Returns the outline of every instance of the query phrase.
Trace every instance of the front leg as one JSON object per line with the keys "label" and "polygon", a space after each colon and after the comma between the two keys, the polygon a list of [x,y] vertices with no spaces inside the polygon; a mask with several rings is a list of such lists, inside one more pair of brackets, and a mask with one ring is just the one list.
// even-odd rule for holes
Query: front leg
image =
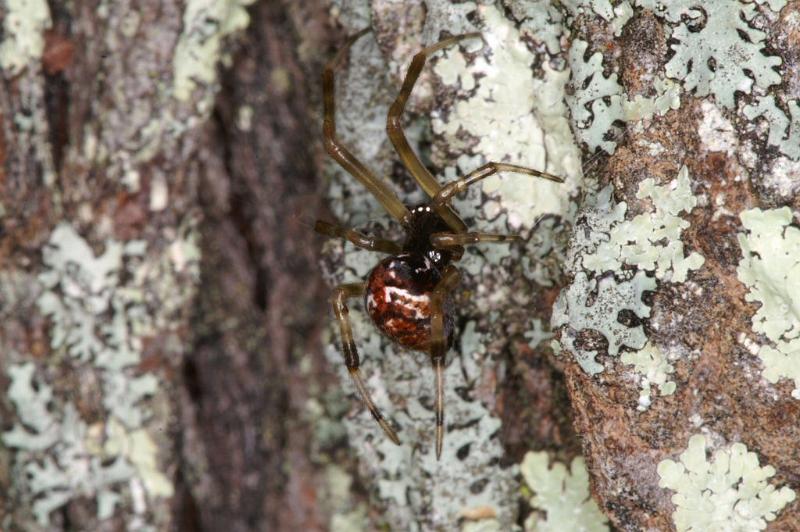
{"label": "front leg", "polygon": [[510,235],[492,234],[472,232],[466,233],[454,233],[441,232],[437,233],[433,233],[430,238],[431,244],[438,249],[447,249],[468,244],[474,244],[483,242],[500,243],[519,241],[523,239],[518,235]]}
{"label": "front leg", "polygon": [[396,243],[388,240],[371,237],[357,231],[323,221],[319,219],[315,224],[314,229],[317,233],[334,238],[342,238],[347,240],[356,246],[371,251],[381,252],[395,255],[401,253],[401,247]]}
{"label": "front leg", "polygon": [[560,177],[547,173],[529,168],[511,164],[494,162],[489,162],[463,177],[449,183],[440,189],[433,198],[431,205],[437,213],[449,204],[453,197],[465,190],[470,186],[499,172],[513,172],[538,177],[559,183],[563,183],[564,179]]}

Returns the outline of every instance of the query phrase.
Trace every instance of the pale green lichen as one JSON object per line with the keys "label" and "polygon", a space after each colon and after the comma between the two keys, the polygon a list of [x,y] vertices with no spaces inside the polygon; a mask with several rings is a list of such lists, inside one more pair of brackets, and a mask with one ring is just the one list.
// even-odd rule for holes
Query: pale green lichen
{"label": "pale green lichen", "polygon": [[133,478],[135,473],[133,467],[122,457],[116,454],[105,455],[97,452],[89,444],[88,429],[72,403],[67,403],[61,412],[55,411],[50,405],[53,398],[51,387],[43,382],[34,382],[35,366],[31,363],[9,366],[8,373],[12,383],[8,391],[9,399],[17,406],[19,418],[24,425],[17,424],[12,431],[2,434],[2,440],[5,446],[17,449],[14,466],[20,473],[18,486],[28,488],[35,500],[32,510],[40,525],[47,526],[50,512],[77,497],[91,497],[110,490]]}
{"label": "pale green lichen", "polygon": [[245,8],[254,0],[188,0],[183,17],[183,30],[176,47],[174,61],[174,96],[179,100],[188,100],[198,84],[213,84],[216,80],[216,69],[222,53],[222,42],[225,37],[246,27],[249,23],[249,16]]}
{"label": "pale green lichen", "polygon": [[565,31],[562,23],[564,18],[560,10],[548,0],[528,0],[523,2],[517,1],[506,2],[506,7],[510,10],[512,15],[519,23],[521,33],[527,39],[544,43],[549,54],[554,55],[558,54],[561,50],[560,40]]}
{"label": "pale green lichen", "polygon": [[449,150],[459,152],[470,151],[480,157],[460,157],[458,166],[461,174],[465,173],[488,161],[504,161],[545,171],[568,178],[566,185],[510,174],[488,178],[482,182],[483,191],[493,199],[484,206],[487,218],[497,218],[489,214],[494,205],[507,211],[509,224],[515,227],[531,227],[540,216],[546,213],[563,213],[568,209],[569,195],[575,191],[580,173],[580,156],[571,134],[563,102],[564,88],[569,73],[544,66],[545,77],[541,80],[532,77],[531,68],[536,58],[527,48],[515,26],[494,6],[478,6],[476,10],[483,22],[482,34],[490,54],[481,55],[468,67],[461,52],[455,49],[449,50],[433,69],[447,85],[460,83],[460,91],[468,96],[457,101],[444,120],[435,115],[432,124],[434,132],[445,137]]}
{"label": "pale green lichen", "polygon": [[330,532],[358,532],[368,530],[367,509],[363,503],[352,505],[351,487],[353,479],[344,469],[334,464],[330,464],[325,469],[325,483],[323,487],[324,499],[326,505],[331,514],[330,527]]}
{"label": "pale green lichen", "polygon": [[615,36],[621,35],[622,30],[633,15],[633,8],[627,0],[616,2],[614,6],[609,0],[567,0],[560,3],[568,9],[573,17],[583,13],[588,13],[590,10],[604,19],[608,23]]}
{"label": "pale green lichen", "polygon": [[[157,376],[134,369],[141,362],[143,337],[158,331],[168,331],[175,312],[192,296],[192,286],[198,275],[196,237],[191,230],[181,230],[164,252],[148,256],[146,242],[136,240],[125,243],[107,239],[99,256],[69,223],[62,223],[55,228],[43,252],[44,271],[37,278],[43,290],[37,300],[38,309],[51,320],[50,343],[54,356],[64,359],[82,373],[92,373],[102,392],[101,403],[106,410],[104,421],[89,425],[79,416],[72,402],[53,396],[52,390],[41,378],[35,379],[34,365],[9,366],[12,381],[9,394],[22,424],[3,435],[4,444],[15,449],[14,468],[28,473],[18,486],[36,497],[33,509],[40,523],[46,524],[51,511],[77,497],[97,497],[99,518],[109,518],[122,497],[119,491],[126,485],[137,500],[129,525],[137,529],[146,529],[146,495],[152,498],[170,497],[174,491],[171,482],[158,468],[157,447],[146,427],[152,416],[147,407],[147,399],[159,393]],[[177,276],[185,276],[184,283],[177,282]]]}
{"label": "pale green lichen", "polygon": [[607,78],[603,73],[603,55],[598,51],[585,60],[588,43],[577,38],[572,44],[569,53],[569,63],[572,74],[571,84],[575,89],[574,94],[566,96],[570,107],[577,134],[592,152],[599,147],[612,154],[617,143],[613,140],[613,123],[617,120],[622,120],[624,116],[622,101],[622,89],[617,80],[617,73],[611,73]]}
{"label": "pale green lichen", "polygon": [[622,121],[635,125],[648,120],[657,115],[663,115],[671,109],[677,109],[680,105],[680,94],[679,85],[670,79],[656,77],[652,83],[655,93],[652,97],[637,95],[632,99],[625,95],[623,89],[617,82],[617,74],[612,72],[607,78],[603,73],[603,58],[601,52],[596,52],[587,59],[585,57],[588,45],[585,41],[576,40],[570,49],[569,62],[572,74],[571,84],[574,92],[566,95],[578,137],[593,151],[599,147],[612,154],[616,146],[614,121]]}
{"label": "pale green lichen", "polygon": [[561,2],[570,12],[573,17],[586,12],[590,10],[601,17],[606,20],[612,20],[615,16],[614,7],[609,0],[568,0]]}
{"label": "pale green lichen", "polygon": [[[578,363],[588,374],[593,375],[603,371],[604,366],[596,361],[598,351],[594,349],[583,349],[576,341],[582,330],[593,330],[602,334],[608,342],[607,353],[612,356],[617,356],[623,346],[639,350],[646,344],[647,338],[641,325],[631,327],[620,322],[619,317],[621,311],[625,310],[633,312],[640,319],[650,317],[650,307],[643,302],[642,296],[645,291],[656,290],[656,281],[641,271],[636,273],[630,280],[617,282],[613,276],[602,277],[599,281],[588,278],[585,272],[577,272],[571,285],[561,291],[554,305],[551,324],[554,329],[564,326],[561,336],[561,344],[574,354]],[[595,294],[590,303],[587,294]]]}
{"label": "pale green lichen", "polygon": [[623,118],[626,122],[636,122],[649,119],[657,115],[664,115],[669,109],[678,109],[680,105],[680,86],[675,82],[667,78],[657,77],[653,80],[653,87],[656,94],[652,97],[645,97],[641,95],[637,95],[632,99],[626,98],[622,100]]}
{"label": "pale green lichen", "polygon": [[107,456],[118,456],[126,458],[136,469],[142,481],[147,492],[153,497],[172,497],[174,489],[169,478],[158,469],[157,459],[158,449],[150,434],[145,429],[137,429],[129,432],[117,418],[111,418],[106,428],[107,436],[104,446],[104,451]]}
{"label": "pale green lichen", "polygon": [[757,98],[757,104],[745,106],[742,113],[750,120],[759,117],[765,118],[768,124],[767,144],[774,146],[789,158],[796,161],[800,159],[800,100],[791,100],[787,102],[789,116],[777,106],[774,95],[768,95]]}
{"label": "pale green lichen", "polygon": [[767,480],[775,474],[775,469],[770,466],[760,467],[758,456],[753,452],[749,452],[744,444],[738,443],[716,450],[710,462],[707,457],[708,438],[698,433],[690,438],[686,449],[680,456],[680,463],[667,459],[658,463],[657,470],[660,477],[659,486],[674,491],[672,502],[677,508],[672,515],[677,532],[713,532],[721,530],[749,531],[766,529],[768,521],[773,521],[781,510],[796,497],[795,491],[785,486],[777,490]]}
{"label": "pale green lichen", "polygon": [[783,378],[793,379],[795,383],[794,397],[800,400],[800,229],[793,225],[792,211],[787,207],[769,210],[751,209],[741,213],[740,217],[745,232],[738,235],[739,244],[742,250],[743,257],[737,269],[737,277],[750,289],[745,299],[761,303],[752,320],[753,330],[766,336],[775,346],[763,345],[758,352],[764,366],[763,376],[772,384]]}
{"label": "pale green lichen", "polygon": [[542,320],[535,318],[531,322],[531,329],[524,334],[525,337],[528,341],[528,345],[533,349],[537,348],[540,344],[553,337],[553,333],[547,328]]}
{"label": "pale green lichen", "polygon": [[[690,224],[677,215],[693,208],[698,202],[691,192],[688,172],[684,166],[672,182],[658,186],[651,177],[641,181],[636,197],[652,202],[652,209],[626,221],[627,204],[613,202],[611,185],[586,196],[578,225],[573,234],[566,260],[567,268],[576,273],[571,285],[562,290],[555,304],[551,323],[553,328],[562,327],[561,345],[569,349],[586,372],[593,375],[605,368],[595,360],[598,350],[582,348],[576,341],[584,328],[602,333],[608,343],[608,355],[617,356],[623,346],[638,350],[645,346],[647,340],[642,325],[630,327],[620,322],[619,313],[624,310],[631,311],[639,318],[650,317],[650,308],[642,300],[643,292],[656,289],[656,279],[674,282],[685,282],[689,270],[698,268],[703,264],[704,258],[695,252],[685,256],[680,234]],[[626,355],[626,362],[636,364],[644,373],[641,383],[644,388],[640,406],[649,403],[649,384],[659,384],[666,367],[649,353]],[[638,273],[624,273],[624,266],[637,267]],[[671,393],[671,387],[664,379],[662,394]],[[643,270],[654,271],[655,278],[647,276]],[[595,279],[588,277],[593,271]]]}
{"label": "pale green lichen", "polygon": [[0,68],[7,77],[15,76],[23,69],[41,58],[44,48],[44,30],[50,27],[51,23],[50,11],[46,0],[4,0],[3,27],[4,40],[0,44]]}
{"label": "pale green lichen", "polygon": [[609,530],[607,520],[592,497],[589,488],[589,477],[582,457],[573,458],[569,472],[565,465],[559,462],[554,462],[552,467],[548,467],[549,459],[547,452],[528,452],[523,459],[520,469],[528,488],[532,493],[530,504],[534,509],[545,513],[547,517],[542,517],[536,512],[532,513],[525,522],[525,532],[559,532],[567,530],[577,532],[605,532]]}
{"label": "pale green lichen", "polygon": [[[474,340],[479,345],[472,345],[462,337],[462,355],[449,360],[445,373],[445,401],[449,423],[441,460],[437,460],[433,451],[434,419],[430,401],[433,396],[433,373],[426,357],[402,351],[373,333],[372,324],[365,320],[359,305],[353,305],[350,315],[358,349],[362,356],[362,369],[379,408],[400,427],[401,446],[396,446],[384,436],[368,412],[361,407],[353,393],[351,406],[359,414],[347,420],[346,424],[351,440],[358,443],[356,449],[363,456],[380,498],[387,502],[387,520],[395,526],[402,524],[404,529],[417,530],[452,524],[465,508],[489,507],[494,509],[502,523],[511,523],[513,506],[503,504],[513,496],[512,471],[494,468],[493,464],[503,456],[502,446],[495,436],[501,421],[480,401],[463,397],[470,394],[483,369],[481,349],[484,338],[476,333]],[[337,342],[330,342],[326,356],[338,367],[344,383],[348,381]],[[452,490],[453,486],[472,486],[481,485],[480,489]],[[390,400],[389,392],[400,401],[396,404]],[[423,518],[422,508],[433,508]]]}
{"label": "pale green lichen", "polygon": [[787,4],[788,0],[755,0],[756,3],[760,5],[767,4],[771,10],[777,13],[780,12],[783,7]]}
{"label": "pale green lichen", "polygon": [[46,450],[58,440],[58,424],[49,412],[48,406],[52,399],[52,388],[44,383],[40,383],[37,388],[33,388],[33,376],[35,372],[35,367],[33,363],[9,366],[8,373],[11,383],[7,393],[10,400],[15,406],[20,423],[16,423],[12,430],[4,433],[2,439],[6,446],[24,448],[34,451]]}
{"label": "pale green lichen", "polygon": [[725,108],[734,108],[734,92],[750,93],[754,84],[763,90],[782,81],[775,69],[783,62],[779,56],[765,55],[765,33],[752,27],[751,23],[757,12],[754,3],[726,2],[703,2],[699,0],[675,0],[662,3],[663,10],[656,11],[672,22],[679,23],[670,36],[678,42],[671,46],[675,53],[666,66],[667,76],[682,80],[685,89],[694,91],[698,97],[713,94],[718,104]]}
{"label": "pale green lichen", "polygon": [[638,408],[641,412],[650,406],[652,399],[651,387],[657,387],[661,396],[670,395],[676,390],[676,383],[670,380],[670,374],[674,373],[674,368],[669,362],[666,355],[655,344],[649,343],[642,349],[634,352],[624,352],[619,359],[626,364],[632,364],[638,376],[641,390],[638,401]]}
{"label": "pale green lichen", "polygon": [[608,271],[618,271],[623,264],[654,272],[658,279],[674,282],[686,281],[688,271],[698,269],[704,262],[704,258],[695,251],[684,257],[684,248],[680,238],[682,232],[690,223],[677,216],[684,212],[690,212],[698,202],[692,194],[687,167],[682,167],[676,179],[663,186],[656,185],[652,178],[647,178],[638,185],[637,198],[651,200],[654,211],[641,214],[628,221],[622,219],[627,208],[626,203],[620,203],[621,207],[607,211],[613,214],[607,240],[599,243],[595,251],[584,254],[582,263],[585,268],[599,274]]}

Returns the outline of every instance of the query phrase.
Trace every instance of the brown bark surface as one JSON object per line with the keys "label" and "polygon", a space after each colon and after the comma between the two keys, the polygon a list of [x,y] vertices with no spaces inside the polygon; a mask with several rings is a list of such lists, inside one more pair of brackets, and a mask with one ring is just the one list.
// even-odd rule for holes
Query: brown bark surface
{"label": "brown bark surface", "polygon": [[[742,119],[744,104],[766,96],[797,100],[800,3],[793,1],[774,14],[762,1],[753,22],[768,35],[767,52],[781,56],[781,82],[758,94],[737,92],[738,108],[714,108],[730,128],[736,151],[712,150],[699,128],[715,95],[699,96],[675,81],[680,105],[627,124],[614,120],[602,140],[616,145],[611,155],[598,148],[584,172],[574,168],[564,204],[534,223],[510,222],[514,192],[475,191],[465,212],[467,221],[498,232],[523,231],[526,242],[507,251],[471,250],[456,299],[458,340],[447,365],[460,380],[448,380],[448,437],[460,444],[443,463],[431,461],[432,377],[426,357],[407,356],[356,320],[369,387],[402,425],[403,446],[386,451],[379,430],[358,402],[341,363],[328,302],[330,285],[362,275],[366,260],[351,247],[314,236],[313,221],[320,217],[397,238],[399,234],[355,180],[330,165],[321,148],[321,68],[349,33],[371,27],[338,74],[339,134],[368,165],[390,177],[403,201],[423,198],[383,135],[385,109],[395,96],[412,53],[450,33],[497,30],[481,50],[455,47],[466,69],[510,64],[507,80],[544,79],[569,67],[570,47],[579,41],[600,58],[593,76],[615,76],[620,92],[583,105],[597,114],[614,99],[654,98],[653,79],[663,79],[679,23],[635,3],[620,32],[589,3],[555,2],[545,16],[540,3],[361,0],[221,0],[204,4],[187,0],[51,2],[42,55],[0,81],[0,530],[206,530],[210,531],[455,530],[480,522],[501,531],[548,512],[531,506],[516,469],[528,451],[546,451],[553,462],[585,456],[595,502],[618,530],[673,530],[673,493],[659,486],[656,463],[679,456],[700,426],[717,448],[740,442],[777,470],[770,483],[800,491],[800,401],[791,397],[792,380],[766,384],[762,361],[742,338],[769,343],[752,329],[758,307],[738,277],[743,210],[789,207],[797,227],[800,206],[796,174],[783,191],[770,184],[770,164],[782,156],[758,121]],[[627,202],[627,220],[653,209],[636,194],[645,178],[667,184],[686,165],[699,205],[680,216],[689,223],[681,242],[706,260],[683,284],[661,281],[644,295],[649,317],[622,314],[619,323],[642,327],[650,344],[674,348],[676,392],[638,410],[639,386],[596,329],[579,330],[575,346],[596,351],[604,372],[590,376],[565,344],[566,327],[556,333],[563,350],[556,356],[546,333],[555,301],[582,271],[565,265],[569,237],[584,229],[587,192],[611,185],[614,203]],[[490,119],[504,109],[463,112],[459,104],[476,101],[487,71],[468,79],[438,66],[443,54],[426,66],[404,119],[411,142],[440,179],[494,157],[468,127],[475,116]],[[560,118],[533,107],[518,115],[533,148],[542,150],[544,167],[562,150],[537,129]],[[212,63],[212,80],[195,73],[187,99],[175,96],[176,60]],[[51,237],[66,226],[86,245],[83,256],[54,266],[52,254],[68,254]],[[800,496],[780,512],[768,530],[800,531]],[[592,151],[580,138],[586,124],[569,123],[578,154]],[[116,482],[103,476],[124,460],[134,465]],[[31,442],[55,426],[59,436],[42,449]],[[20,391],[20,368],[34,367],[30,388]],[[629,264],[594,280],[645,271]],[[27,406],[52,424],[41,428],[24,415]],[[538,31],[554,30],[558,49],[551,51]],[[190,59],[179,55],[185,38],[196,39]],[[562,99],[583,96],[573,77]],[[151,377],[158,385],[138,395],[132,389]],[[32,438],[22,445],[7,436],[21,431]],[[442,132],[451,119],[466,125],[452,133]],[[502,100],[500,82],[485,101]],[[505,39],[518,48],[503,60]],[[0,21],[9,15],[9,2],[0,2]],[[120,248],[119,266],[103,270]],[[206,14],[192,23],[189,6]],[[119,368],[101,359],[110,349]],[[47,512],[36,505],[58,500]],[[65,329],[79,335],[57,340]]]}

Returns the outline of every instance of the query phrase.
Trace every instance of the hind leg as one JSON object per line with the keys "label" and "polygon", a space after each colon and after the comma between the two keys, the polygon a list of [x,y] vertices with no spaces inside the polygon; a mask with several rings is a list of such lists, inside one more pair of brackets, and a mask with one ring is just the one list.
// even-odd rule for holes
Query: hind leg
{"label": "hind leg", "polygon": [[366,283],[339,284],[333,291],[332,302],[333,309],[340,326],[343,352],[347,369],[364,403],[376,421],[391,441],[399,445],[400,441],[396,433],[374,403],[370,394],[365,385],[361,374],[359,357],[355,343],[353,339],[352,330],[349,319],[349,311],[346,303],[346,299],[362,296],[366,288]]}

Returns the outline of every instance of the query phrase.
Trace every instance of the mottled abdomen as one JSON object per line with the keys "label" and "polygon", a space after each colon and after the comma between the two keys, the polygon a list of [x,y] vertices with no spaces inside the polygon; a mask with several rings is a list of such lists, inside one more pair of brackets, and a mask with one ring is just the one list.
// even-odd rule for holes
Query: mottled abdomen
{"label": "mottled abdomen", "polygon": [[[370,273],[365,298],[365,303],[368,313],[375,324],[385,335],[404,346],[416,350],[427,351],[430,340],[431,300],[431,293],[441,278],[441,274],[427,258],[408,255],[400,255],[383,259]],[[452,344],[453,334],[452,303],[449,298],[445,302],[445,315],[444,326],[448,347]]]}

